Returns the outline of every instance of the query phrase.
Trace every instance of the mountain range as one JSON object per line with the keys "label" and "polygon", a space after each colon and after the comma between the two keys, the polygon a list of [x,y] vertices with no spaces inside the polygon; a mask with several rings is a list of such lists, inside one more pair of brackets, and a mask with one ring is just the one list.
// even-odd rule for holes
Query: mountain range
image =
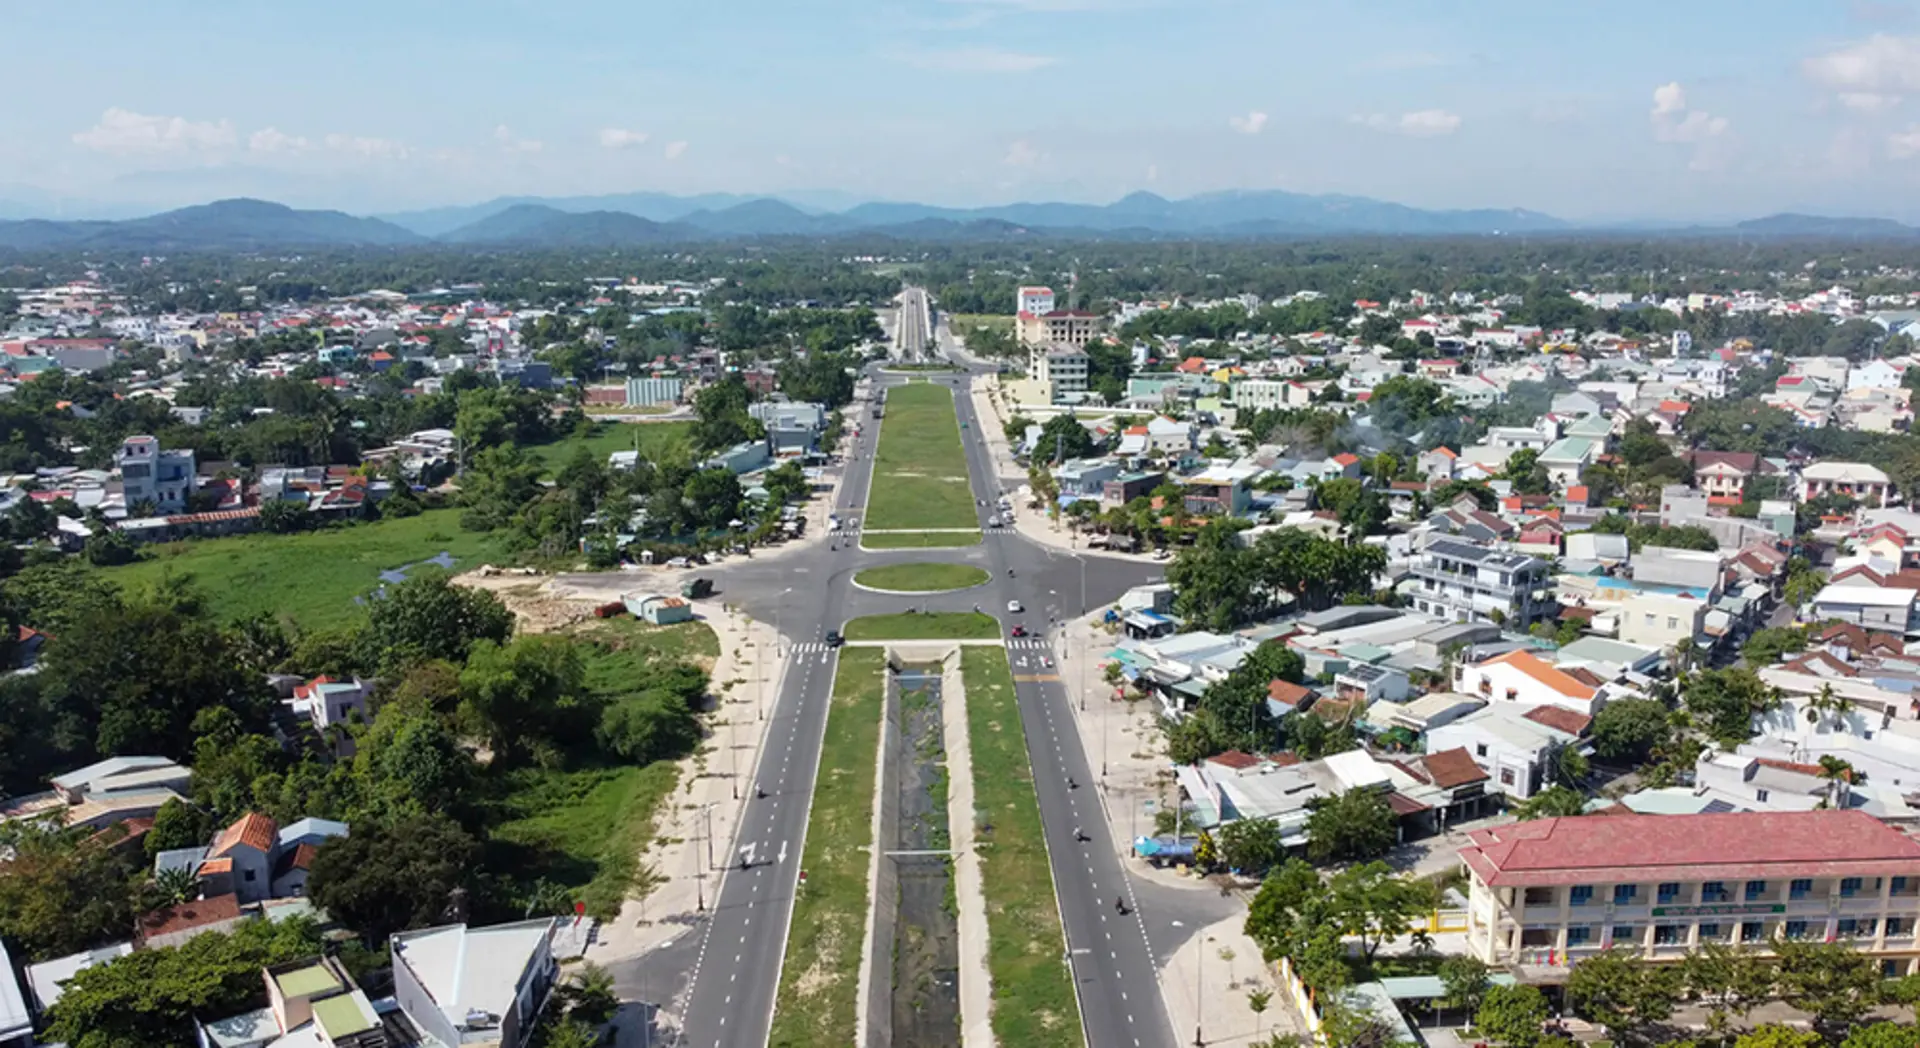
{"label": "mountain range", "polygon": [[1542,213],[1518,209],[1428,210],[1362,197],[1263,191],[1227,191],[1174,200],[1139,191],[1110,204],[1023,203],[977,208],[951,208],[911,203],[863,203],[837,212],[806,208],[776,198],[718,194],[692,196],[646,193],[560,198],[504,198],[477,205],[363,217],[328,210],[300,210],[261,200],[232,199],[119,221],[0,220],[0,250],[265,250],[326,247],[613,248],[768,237],[883,237],[904,240],[1011,240],[1049,236],[1113,239],[1266,238],[1321,236],[1477,236],[1541,234],[1625,233],[1763,238],[1920,239],[1920,229],[1890,220],[1783,214],[1724,226],[1653,229],[1582,227]]}

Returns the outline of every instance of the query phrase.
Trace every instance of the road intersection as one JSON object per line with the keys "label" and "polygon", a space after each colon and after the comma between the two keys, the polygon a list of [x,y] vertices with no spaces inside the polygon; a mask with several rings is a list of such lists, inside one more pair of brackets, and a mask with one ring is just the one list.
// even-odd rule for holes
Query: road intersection
{"label": "road intersection", "polygon": [[[1076,732],[1062,665],[1046,665],[1054,624],[1110,604],[1129,588],[1159,579],[1160,566],[1050,550],[1006,529],[984,528],[997,502],[1023,479],[998,476],[967,390],[984,367],[925,376],[953,390],[983,539],[975,545],[946,549],[865,551],[851,534],[773,560],[736,562],[710,571],[725,601],[761,622],[778,623],[785,639],[782,673],[757,764],[741,785],[746,804],[734,841],[714,843],[706,912],[679,941],[614,972],[617,987],[647,985],[679,1002],[673,1044],[713,1048],[746,1048],[767,1043],[837,658],[825,638],[850,618],[907,610],[964,611],[976,606],[1001,613],[1004,631],[1019,622],[1037,637],[1008,644],[1075,986],[1089,1044],[1172,1048],[1176,1043],[1159,988],[1157,967],[1193,930],[1231,912],[1231,903],[1209,892],[1134,881],[1124,869],[1125,842],[1111,839],[1096,768]],[[855,571],[878,565],[927,560],[968,563],[988,570],[988,583],[957,593],[894,595],[863,590],[851,584]],[[864,425],[848,444],[834,510],[842,519],[863,515],[880,427]],[[923,292],[904,292],[895,333],[901,351],[920,355],[932,341]],[[1002,612],[1015,599],[1026,607],[1021,615]],[[880,386],[907,380],[875,373]]]}

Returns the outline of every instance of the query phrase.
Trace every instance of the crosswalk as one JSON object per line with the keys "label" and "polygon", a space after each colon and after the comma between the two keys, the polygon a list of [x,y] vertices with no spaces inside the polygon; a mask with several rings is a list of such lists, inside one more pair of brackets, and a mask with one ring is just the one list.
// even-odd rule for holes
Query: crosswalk
{"label": "crosswalk", "polygon": [[1008,649],[1018,651],[1046,651],[1051,650],[1052,646],[1050,642],[1044,638],[1030,637],[1026,638],[1012,638],[1007,641]]}
{"label": "crosswalk", "polygon": [[825,653],[833,650],[834,647],[823,642],[802,642],[794,644],[788,649],[790,654],[796,656]]}

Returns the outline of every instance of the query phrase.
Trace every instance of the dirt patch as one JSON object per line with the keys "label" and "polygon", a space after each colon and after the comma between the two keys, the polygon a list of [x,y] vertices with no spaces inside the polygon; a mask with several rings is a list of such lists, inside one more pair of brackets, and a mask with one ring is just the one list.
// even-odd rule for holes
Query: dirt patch
{"label": "dirt patch", "polygon": [[551,578],[511,570],[503,572],[488,565],[454,577],[454,584],[490,591],[515,614],[517,631],[531,633],[558,632],[592,615],[594,602],[576,597],[564,597],[553,592]]}

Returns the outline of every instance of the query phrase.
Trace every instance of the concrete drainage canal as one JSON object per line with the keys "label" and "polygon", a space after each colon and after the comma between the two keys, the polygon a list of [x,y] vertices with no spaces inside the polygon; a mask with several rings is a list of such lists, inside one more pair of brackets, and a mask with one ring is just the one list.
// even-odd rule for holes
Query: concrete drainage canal
{"label": "concrete drainage canal", "polygon": [[[942,678],[939,664],[902,665],[897,673],[899,730],[888,770],[897,769],[896,781],[882,787],[893,791],[898,813],[890,840],[886,840],[897,890],[893,900],[897,905],[892,946],[891,1043],[936,1048],[958,1048],[961,1042],[958,964],[957,910],[948,816],[948,772],[942,725]],[[884,906],[890,901],[883,896],[875,901]]]}

